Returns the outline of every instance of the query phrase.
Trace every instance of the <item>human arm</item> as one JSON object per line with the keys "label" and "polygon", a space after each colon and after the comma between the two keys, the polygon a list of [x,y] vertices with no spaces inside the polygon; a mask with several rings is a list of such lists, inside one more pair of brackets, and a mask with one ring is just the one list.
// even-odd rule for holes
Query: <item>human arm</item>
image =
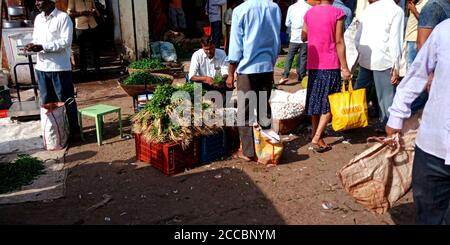
{"label": "human arm", "polygon": [[201,82],[212,86],[214,83],[214,78],[207,76],[195,76],[195,75],[191,77],[190,80],[194,82]]}
{"label": "human arm", "polygon": [[389,32],[389,39],[388,43],[391,59],[392,66],[391,77],[391,83],[394,87],[398,84],[399,80],[399,73],[400,63],[402,51],[403,38],[404,28],[403,29],[404,23],[404,15],[403,11],[399,11],[394,17]]}
{"label": "human arm", "polygon": [[425,5],[420,13],[418,21],[417,46],[417,51],[419,51],[426,41],[435,27],[442,21],[442,17],[444,14],[441,6],[435,2],[430,2]]}
{"label": "human arm", "polygon": [[412,0],[409,0],[408,2],[408,6],[407,6],[410,11],[414,16],[417,19],[419,19],[419,16],[420,14],[417,9],[416,6]]}
{"label": "human arm", "polygon": [[432,28],[418,28],[417,31],[417,41],[416,43],[417,47],[417,51],[419,51],[422,47],[428,38],[431,34],[433,30]]}
{"label": "human arm", "polygon": [[230,63],[228,67],[228,78],[227,76],[226,84],[229,89],[233,89],[234,88],[235,74],[237,67],[237,63]]}
{"label": "human arm", "polygon": [[305,22],[302,28],[301,38],[303,42],[307,42],[308,38],[307,39],[308,34],[308,30],[307,25]]}
{"label": "human arm", "polygon": [[291,21],[292,16],[291,16],[292,14],[291,7],[289,7],[287,13],[286,18],[285,25],[288,29],[290,28],[292,24],[292,19]]}
{"label": "human arm", "polygon": [[396,94],[392,105],[389,110],[390,116],[386,129],[387,134],[392,134],[400,131],[403,126],[403,121],[411,116],[411,104],[424,90],[428,82],[428,76],[435,70],[437,63],[437,52],[439,52],[439,47],[435,39],[433,33],[423,47],[423,49],[418,54],[407,73],[404,79],[397,88]]}
{"label": "human arm", "polygon": [[344,19],[342,18],[337,22],[336,33],[336,47],[338,55],[339,60],[341,65],[342,73],[342,79],[345,80],[350,80],[351,76],[351,73],[348,67],[346,55],[346,48],[344,38]]}

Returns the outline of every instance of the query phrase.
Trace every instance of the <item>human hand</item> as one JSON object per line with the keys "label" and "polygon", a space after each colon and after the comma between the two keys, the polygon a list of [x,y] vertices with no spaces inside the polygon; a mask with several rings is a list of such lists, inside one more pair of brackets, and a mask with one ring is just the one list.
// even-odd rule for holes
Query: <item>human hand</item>
{"label": "human hand", "polygon": [[85,10],[87,11],[83,11],[79,14],[82,16],[91,16],[93,13],[89,10]]}
{"label": "human hand", "polygon": [[416,9],[417,11],[416,6],[413,2],[414,1],[408,1],[408,9],[411,11],[416,11]]}
{"label": "human hand", "polygon": [[398,70],[394,68],[393,70],[392,68],[391,75],[391,82],[392,86],[397,86],[399,82],[399,75]]}
{"label": "human hand", "polygon": [[346,80],[346,81],[351,79],[351,72],[347,69],[343,69],[342,72],[342,79],[345,80]]}
{"label": "human hand", "polygon": [[214,85],[214,79],[211,77],[206,77],[205,83],[212,86]]}
{"label": "human hand", "polygon": [[31,52],[39,52],[43,50],[43,46],[42,45],[28,44],[25,49],[26,51]]}
{"label": "human hand", "polygon": [[395,129],[388,126],[386,126],[385,130],[388,137],[391,137],[396,134],[401,133],[401,130],[399,129]]}
{"label": "human hand", "polygon": [[28,43],[30,44],[25,45],[24,50],[28,52],[32,51],[31,48],[35,45],[32,43]]}
{"label": "human hand", "polygon": [[227,88],[232,89],[234,88],[234,76],[228,76],[226,82],[226,84]]}

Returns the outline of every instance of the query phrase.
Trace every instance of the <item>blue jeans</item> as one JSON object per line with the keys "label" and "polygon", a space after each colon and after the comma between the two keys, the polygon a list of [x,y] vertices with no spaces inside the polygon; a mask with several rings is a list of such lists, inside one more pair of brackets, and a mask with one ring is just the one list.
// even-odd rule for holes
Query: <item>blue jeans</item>
{"label": "blue jeans", "polygon": [[355,89],[365,88],[368,89],[372,83],[375,83],[377,98],[380,110],[380,115],[379,120],[382,125],[383,129],[387,122],[389,117],[389,113],[388,108],[392,105],[395,93],[394,88],[391,83],[391,68],[384,71],[374,71],[370,70],[360,67],[359,75],[355,85]]}
{"label": "blue jeans", "polygon": [[[40,94],[40,98],[41,104],[45,104],[55,102],[65,102],[67,99],[74,98],[74,87],[72,77],[72,71],[50,72],[43,72],[36,69],[37,78]],[[66,105],[66,109],[70,127],[71,134],[77,134],[79,131],[78,119],[77,110],[77,105],[75,99],[74,102],[70,104]]]}
{"label": "blue jeans", "polygon": [[431,225],[449,224],[450,185],[450,166],[445,165],[445,160],[436,157],[425,152],[418,147],[416,147],[413,169],[413,177],[412,182],[414,202],[416,209],[416,223]]}
{"label": "blue jeans", "polygon": [[285,79],[286,78],[288,77],[291,69],[295,54],[299,54],[298,63],[296,69],[297,74],[298,76],[298,80],[301,81],[306,74],[307,51],[307,44],[305,43],[290,43],[289,45],[289,49],[287,57],[285,63],[284,71],[282,75]]}
{"label": "blue jeans", "polygon": [[414,60],[417,55],[417,46],[416,42],[408,41],[407,42],[407,51],[408,55],[407,56],[407,60],[408,68],[410,67]]}
{"label": "blue jeans", "polygon": [[222,23],[221,21],[217,21],[215,22],[211,22],[211,26],[212,38],[214,45],[215,43],[216,48],[220,48],[222,35]]}

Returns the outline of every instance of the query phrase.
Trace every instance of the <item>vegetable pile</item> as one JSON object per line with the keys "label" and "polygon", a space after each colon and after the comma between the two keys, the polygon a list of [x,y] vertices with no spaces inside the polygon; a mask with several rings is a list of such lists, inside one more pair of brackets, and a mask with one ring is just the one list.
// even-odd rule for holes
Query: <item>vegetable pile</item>
{"label": "vegetable pile", "polygon": [[135,69],[155,70],[165,69],[166,67],[157,59],[153,59],[145,58],[131,63],[128,67],[128,68]]}
{"label": "vegetable pile", "polygon": [[171,79],[167,77],[151,74],[144,72],[136,72],[134,73],[133,73],[122,82],[122,84],[127,85],[137,85],[152,84],[154,85],[158,84],[162,84],[171,82]]}
{"label": "vegetable pile", "polygon": [[8,163],[0,163],[0,194],[6,193],[17,190],[23,186],[31,184],[34,179],[40,175],[44,173],[44,168],[43,161],[37,158],[26,155],[19,155],[15,161]]}
{"label": "vegetable pile", "polygon": [[[172,117],[177,115],[182,116],[183,111],[177,111],[180,105],[185,105],[186,102],[191,102],[188,104],[193,104],[194,93],[195,87],[200,85],[193,83],[174,87],[168,84],[161,85],[157,87],[153,95],[152,99],[148,102],[143,110],[133,116],[132,120],[133,126],[133,132],[142,135],[147,142],[152,143],[163,143],[172,142],[181,143],[182,147],[187,147],[194,138],[194,137],[202,135],[211,135],[220,129],[216,127],[209,127],[205,125],[195,126],[194,123],[194,107],[189,107],[190,117],[188,119],[191,126],[184,126],[173,122]],[[180,99],[171,100],[175,92],[185,92],[190,95],[191,101]],[[210,102],[202,102],[202,110],[210,107]],[[203,95],[206,91],[202,91]]]}
{"label": "vegetable pile", "polygon": [[225,84],[225,80],[223,76],[215,76],[214,79],[214,85],[219,86],[221,86]]}

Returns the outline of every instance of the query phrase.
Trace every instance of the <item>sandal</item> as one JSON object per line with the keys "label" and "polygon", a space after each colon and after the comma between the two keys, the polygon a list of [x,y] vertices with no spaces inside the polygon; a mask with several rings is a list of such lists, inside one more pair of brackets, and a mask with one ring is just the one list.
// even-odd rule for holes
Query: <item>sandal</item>
{"label": "sandal", "polygon": [[329,151],[332,150],[332,147],[328,145],[327,146],[323,146],[313,147],[313,151],[317,152],[318,153],[324,153]]}

